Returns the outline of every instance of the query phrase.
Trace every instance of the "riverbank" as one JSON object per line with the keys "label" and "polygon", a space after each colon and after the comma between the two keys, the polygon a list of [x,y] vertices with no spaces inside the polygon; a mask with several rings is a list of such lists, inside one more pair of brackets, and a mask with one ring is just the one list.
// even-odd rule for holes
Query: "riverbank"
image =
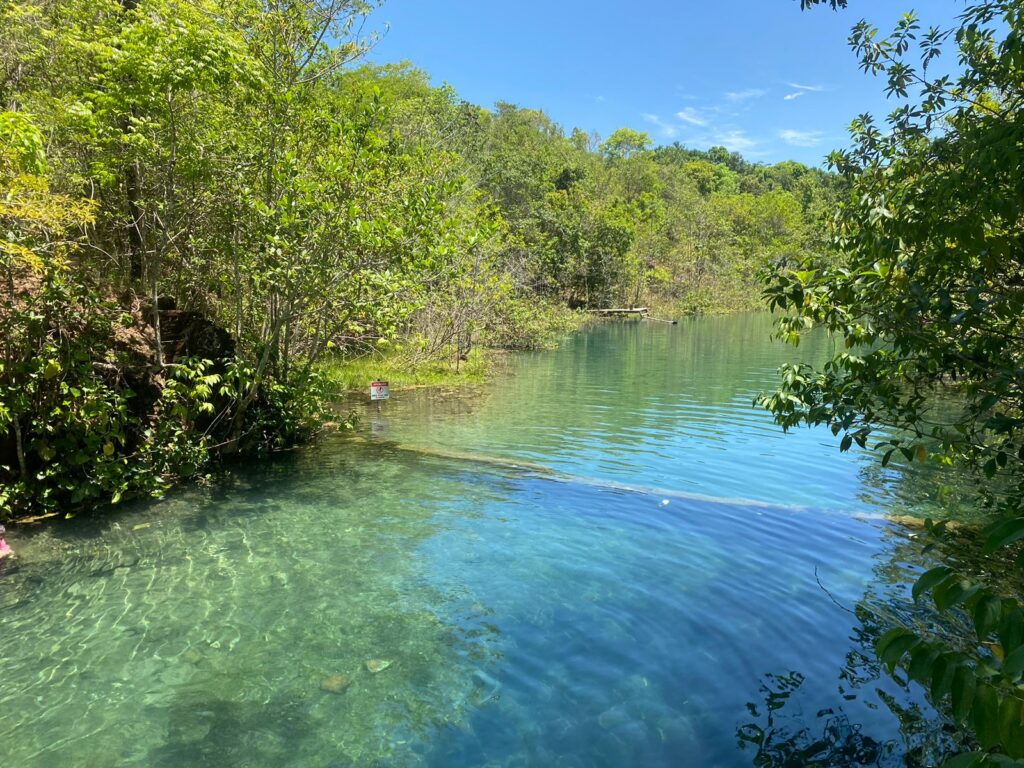
{"label": "riverbank", "polygon": [[[20,485],[0,482],[0,520],[19,525],[75,516],[87,510],[99,513],[130,499],[147,496],[159,497],[172,487],[197,481],[247,455],[288,449],[310,440],[336,422],[329,404],[357,393],[365,394],[371,380],[388,380],[393,391],[432,387],[455,388],[482,384],[504,365],[513,351],[554,348],[571,335],[597,320],[565,307],[544,305],[531,314],[520,313],[498,332],[492,330],[485,335],[490,346],[479,344],[460,359],[424,356],[410,345],[395,344],[386,352],[349,359],[327,359],[305,383],[268,381],[259,387],[243,432],[249,441],[237,448],[232,440],[220,437],[252,382],[249,367],[230,357],[235,341],[196,313],[188,313],[191,322],[205,332],[180,332],[171,320],[179,315],[169,299],[159,313],[166,336],[183,339],[175,342],[173,358],[164,344],[164,362],[169,372],[161,377],[150,348],[157,346],[149,314],[136,308],[136,324],[145,343],[139,343],[132,364],[156,382],[146,408],[130,416],[128,428],[161,419],[152,439],[163,439],[165,451],[138,451],[139,439],[108,438],[85,467],[83,478],[61,484],[55,496],[41,478],[30,496]],[[105,335],[87,350],[89,359],[99,359],[114,344]],[[69,366],[62,364],[53,386],[67,384]],[[196,344],[209,341],[211,333],[228,352]],[[59,465],[57,453],[51,461],[37,451],[32,460]],[[192,362],[194,369],[177,363],[178,358]],[[132,396],[113,389],[114,394],[125,399]],[[87,389],[77,379],[68,384]],[[118,372],[128,363],[122,355]]]}
{"label": "riverbank", "polygon": [[330,393],[340,396],[348,393],[365,392],[371,381],[387,380],[393,390],[398,390],[425,387],[448,387],[482,383],[491,373],[497,361],[508,353],[500,350],[474,349],[466,358],[455,364],[445,360],[431,359],[415,360],[401,354],[368,355],[360,358],[331,360],[321,365],[320,370],[326,378]]}
{"label": "riverbank", "polygon": [[371,381],[388,380],[392,391],[426,387],[455,387],[483,383],[515,352],[553,350],[571,336],[599,321],[595,316],[557,304],[539,302],[531,309],[517,303],[509,304],[516,309],[510,312],[501,325],[484,329],[480,343],[474,345],[468,353],[460,354],[449,346],[432,354],[425,353],[410,339],[400,340],[383,351],[376,351],[360,356],[328,358],[320,363],[318,370],[326,379],[329,392],[337,396],[366,391]]}

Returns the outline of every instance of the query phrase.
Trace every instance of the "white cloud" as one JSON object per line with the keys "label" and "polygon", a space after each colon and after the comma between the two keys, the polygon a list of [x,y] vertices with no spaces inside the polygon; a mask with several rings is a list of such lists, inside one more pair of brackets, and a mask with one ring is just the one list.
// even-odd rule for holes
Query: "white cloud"
{"label": "white cloud", "polygon": [[727,150],[743,153],[750,153],[750,150],[757,146],[759,142],[747,136],[746,132],[740,129],[728,129],[730,130],[717,131],[711,136],[712,144],[724,146]]}
{"label": "white cloud", "polygon": [[665,122],[657,115],[649,113],[643,113],[642,116],[646,121],[653,124],[661,131],[663,135],[669,138],[672,138],[676,136],[678,132],[677,128]]}
{"label": "white cloud", "polygon": [[701,115],[699,111],[693,108],[688,107],[676,113],[676,117],[680,120],[691,125],[698,126],[708,126],[708,120]]}
{"label": "white cloud", "polygon": [[763,89],[758,89],[748,89],[740,91],[726,92],[724,95],[726,99],[732,102],[741,102],[761,97],[768,93]]}
{"label": "white cloud", "polygon": [[827,89],[821,85],[807,85],[794,82],[788,82],[787,85],[791,88],[796,89],[795,91],[787,94],[782,98],[787,101],[791,101],[811,93],[821,92]]}
{"label": "white cloud", "polygon": [[816,146],[821,143],[824,137],[820,131],[804,131],[792,129],[786,129],[779,132],[779,137],[785,142],[793,146],[808,148]]}
{"label": "white cloud", "polygon": [[793,82],[788,82],[787,85],[792,88],[806,92],[820,92],[825,90],[824,86],[818,85],[804,85]]}

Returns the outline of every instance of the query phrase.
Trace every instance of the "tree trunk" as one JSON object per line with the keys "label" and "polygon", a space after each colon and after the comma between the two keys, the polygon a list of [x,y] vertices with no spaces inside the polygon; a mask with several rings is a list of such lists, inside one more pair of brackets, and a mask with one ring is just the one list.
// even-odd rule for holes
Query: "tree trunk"
{"label": "tree trunk", "polygon": [[133,284],[137,284],[142,281],[145,255],[145,241],[142,233],[141,224],[143,215],[140,203],[140,170],[137,162],[132,162],[127,165],[125,172],[127,201],[128,207],[128,221],[126,225],[128,230],[129,248],[130,277]]}
{"label": "tree trunk", "polygon": [[[129,250],[129,264],[130,278],[133,284],[137,285],[142,281],[143,277],[145,246],[141,228],[142,210],[140,203],[140,170],[136,160],[127,164],[125,170],[125,177],[128,217],[126,224],[128,230]],[[135,10],[138,5],[138,0],[120,0],[123,9],[127,12]],[[122,127],[122,132],[127,135],[129,131],[129,125],[125,123]]]}
{"label": "tree trunk", "polygon": [[12,421],[16,445],[16,450],[20,473],[22,481],[27,481],[28,477],[27,466],[24,451],[23,440],[20,422],[20,417],[16,415]]}

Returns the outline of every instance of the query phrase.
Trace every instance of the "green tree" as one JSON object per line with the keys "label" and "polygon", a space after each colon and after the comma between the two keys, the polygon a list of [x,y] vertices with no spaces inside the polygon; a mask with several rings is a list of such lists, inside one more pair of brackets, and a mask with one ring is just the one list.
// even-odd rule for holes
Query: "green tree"
{"label": "green tree", "polygon": [[645,132],[627,128],[620,128],[611,134],[601,145],[601,152],[610,159],[627,159],[648,149],[652,143],[650,136]]}
{"label": "green tree", "polygon": [[[865,70],[886,76],[888,93],[905,100],[914,90],[919,97],[893,111],[884,130],[865,114],[853,123],[854,148],[832,154],[830,161],[851,184],[835,218],[831,237],[840,254],[838,265],[822,258],[781,264],[766,275],[766,295],[772,308],[785,312],[779,333],[794,345],[810,327],[822,326],[838,338],[840,350],[821,370],[802,365],[786,366],[780,391],[760,398],[781,425],[826,424],[843,437],[841,449],[873,443],[885,463],[895,458],[964,466],[979,478],[979,495],[991,511],[986,550],[994,557],[1015,559],[1024,531],[1024,214],[1024,10],[1018,2],[988,0],[965,9],[957,28],[921,30],[914,14],[905,14],[891,36],[882,37],[865,21],[855,26],[851,40]],[[973,620],[974,633],[959,637],[939,636],[908,627],[894,627],[878,644],[880,659],[891,667],[902,663],[910,677],[925,683],[934,702],[971,727],[984,751],[955,760],[955,765],[1004,764],[1008,758],[1024,758],[1024,614],[1017,599],[980,573],[967,574],[944,565],[921,576],[914,596],[930,595],[939,609],[965,611]],[[932,71],[945,43],[954,42],[963,71],[955,77]]]}
{"label": "green tree", "polygon": [[[11,108],[0,120],[4,232],[3,369],[0,373],[0,514],[157,489],[169,478],[199,467],[213,452],[281,446],[310,435],[320,403],[316,365],[327,350],[361,348],[395,336],[434,298],[449,295],[465,316],[493,291],[492,242],[501,222],[471,188],[454,154],[435,147],[443,120],[471,118],[449,91],[433,89],[414,72],[388,71],[387,90],[343,71],[373,42],[357,33],[373,4],[352,0],[174,0],[25,2],[0,5],[6,35],[0,45],[1,93]],[[199,317],[234,334],[212,362],[182,360],[173,350],[181,339],[163,339],[161,324],[175,296],[178,318]],[[183,458],[178,471],[153,446],[180,436]],[[465,120],[467,142],[477,123]]]}

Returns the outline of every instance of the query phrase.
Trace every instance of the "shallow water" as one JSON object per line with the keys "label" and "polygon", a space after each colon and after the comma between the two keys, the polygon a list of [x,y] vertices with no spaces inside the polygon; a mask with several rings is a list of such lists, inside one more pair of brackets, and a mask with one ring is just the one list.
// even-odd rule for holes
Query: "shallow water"
{"label": "shallow water", "polygon": [[[363,418],[356,437],[333,435],[312,448],[246,466],[212,487],[189,489],[100,518],[79,519],[15,536],[20,559],[0,574],[0,753],[4,766],[676,766],[819,765],[902,765],[906,752],[936,749],[934,740],[899,722],[904,707],[933,717],[918,695],[878,675],[867,648],[874,629],[849,609],[906,610],[906,585],[917,566],[905,532],[878,518],[888,509],[941,508],[950,498],[926,476],[876,470],[864,455],[837,453],[837,440],[821,429],[782,435],[750,403],[757,391],[774,386],[775,368],[792,353],[768,342],[769,320],[756,316],[687,321],[679,326],[613,323],[571,339],[560,351],[514,357],[506,374],[476,391],[399,393],[379,411],[358,402]],[[820,357],[829,341],[819,337],[800,353]],[[330,677],[344,676],[341,694],[321,689]],[[369,672],[370,660],[390,662],[384,671]]]}

